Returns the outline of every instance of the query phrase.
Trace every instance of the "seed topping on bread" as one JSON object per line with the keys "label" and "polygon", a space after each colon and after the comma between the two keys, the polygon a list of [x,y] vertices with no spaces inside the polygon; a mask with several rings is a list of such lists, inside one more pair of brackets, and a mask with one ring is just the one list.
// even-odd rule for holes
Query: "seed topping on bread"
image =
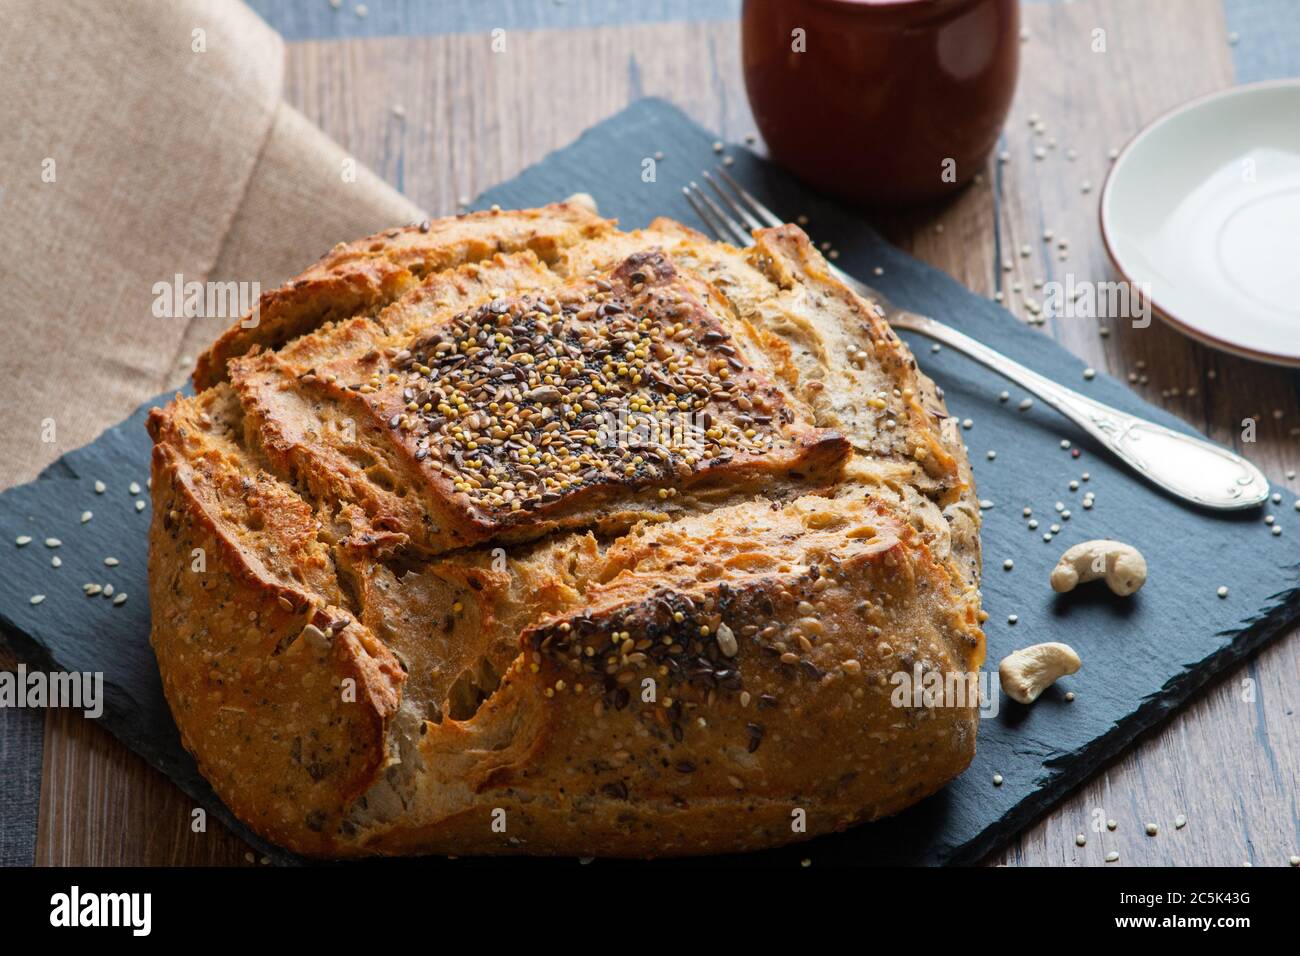
{"label": "seed topping on bread", "polygon": [[350,387],[366,395],[420,463],[426,460],[477,507],[492,511],[521,511],[553,503],[585,486],[600,484],[658,485],[659,498],[672,498],[683,480],[723,464],[761,459],[792,444],[785,428],[797,418],[786,397],[772,381],[765,381],[697,292],[679,278],[671,261],[658,249],[633,254],[608,275],[593,274],[553,292],[500,296],[458,313],[383,364],[376,353],[370,377]]}

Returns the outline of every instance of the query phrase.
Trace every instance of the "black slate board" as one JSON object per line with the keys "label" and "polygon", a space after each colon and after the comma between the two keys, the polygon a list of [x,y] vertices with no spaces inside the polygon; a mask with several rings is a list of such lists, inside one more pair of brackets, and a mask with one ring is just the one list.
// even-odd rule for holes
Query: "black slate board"
{"label": "black slate board", "polygon": [[[951,412],[976,422],[966,434],[981,496],[995,504],[984,513],[988,658],[992,665],[1015,648],[1046,640],[1064,640],[1080,651],[1085,666],[1028,709],[1003,699],[998,713],[983,720],[973,767],[944,791],[893,819],[807,844],[743,857],[748,863],[841,862],[933,864],[974,861],[1048,807],[1219,671],[1246,656],[1300,613],[1300,516],[1288,507],[1277,512],[1285,533],[1275,539],[1256,512],[1230,516],[1194,511],[1148,487],[1108,460],[1091,441],[1039,403],[1026,413],[1016,410],[1022,392],[949,350],[932,353],[926,341],[911,341],[923,368],[945,388]],[[252,837],[222,808],[178,744],[147,641],[146,565],[148,509],[136,513],[127,485],[146,481],[148,452],[142,409],[86,447],[65,456],[34,482],[0,494],[1,621],[35,665],[105,672],[107,703],[102,723],[257,847],[283,863],[294,859]],[[1075,385],[1094,397],[1184,431],[1188,427],[1103,375],[1085,384],[1080,362],[1045,336],[1034,334],[1001,309],[882,241],[862,220],[801,190],[783,174],[739,148],[733,172],[776,210],[809,216],[808,231],[842,251],[838,264],[869,279],[901,305],[950,323],[1047,376]],[[481,197],[477,205],[531,206],[585,189],[626,227],[642,226],[659,213],[695,223],[679,187],[716,162],[711,136],[664,101],[644,100],[587,132],[577,142]],[[1127,539],[1142,549],[1152,570],[1146,587],[1131,600],[1113,599],[1104,588],[1059,598],[1047,586],[1048,572],[1065,546],[1107,535]],[[132,596],[120,608],[80,593],[83,581],[109,581]],[[1053,543],[1041,540],[1058,500],[1073,513]],[[42,539],[61,537],[64,566],[54,571]],[[654,183],[642,180],[643,161],[660,152]],[[1029,505],[1043,525],[1030,532],[1020,510]],[[1058,446],[1064,437],[1083,449],[1078,460]],[[1094,509],[1083,510],[1080,497],[1089,488],[1097,494]],[[1074,493],[1066,485],[1086,470],[1092,478]],[[10,542],[24,532],[36,540],[21,550]],[[102,497],[92,491],[96,478],[110,486]],[[122,560],[114,569],[101,564],[109,553]],[[39,607],[28,604],[33,593],[49,595]],[[83,526],[77,517],[88,508],[96,517]],[[1226,601],[1214,594],[1221,584],[1231,588]],[[1005,557],[1015,558],[1014,571],[1001,569]],[[1004,387],[1012,392],[1008,404],[996,397]]]}

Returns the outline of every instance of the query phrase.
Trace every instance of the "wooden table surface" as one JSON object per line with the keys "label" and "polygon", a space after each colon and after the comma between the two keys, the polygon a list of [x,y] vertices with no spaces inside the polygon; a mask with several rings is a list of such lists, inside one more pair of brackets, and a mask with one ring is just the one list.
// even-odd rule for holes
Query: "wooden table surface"
{"label": "wooden table surface", "polygon": [[[404,36],[381,35],[384,0],[371,0],[369,18],[358,17],[351,2],[335,12],[325,0],[262,0],[254,5],[290,39],[285,97],[357,157],[435,215],[454,212],[459,201],[519,171],[641,95],[662,95],[731,142],[754,132],[741,78],[735,0],[701,0],[690,23],[636,15],[614,25],[590,26],[610,4],[593,1],[588,20],[548,0],[491,6],[528,13],[525,30],[506,19],[507,53],[494,55],[483,16],[440,26],[436,17],[408,15]],[[1010,311],[1026,319],[1036,280],[1115,278],[1098,237],[1097,202],[1112,150],[1164,110],[1197,95],[1248,80],[1300,69],[1260,18],[1262,7],[1300,24],[1297,0],[1079,0],[1025,5],[1020,86],[1000,150],[977,183],[945,206],[878,220],[890,239],[985,296],[1001,292]],[[1300,729],[1296,715],[1300,643],[1294,630],[1221,678],[987,861],[1016,865],[1099,864],[1111,849],[1128,865],[1283,865],[1300,850]],[[46,714],[35,859],[38,864],[256,864],[245,844],[221,829],[190,833],[190,800],[99,728],[66,710]],[[1138,379],[1133,387],[1216,439],[1249,455],[1274,477],[1300,470],[1300,376],[1203,349],[1157,321],[1144,329],[1089,319],[1059,319],[1023,328],[1025,335],[1050,335],[1101,370]],[[1070,241],[1068,261],[1041,238],[1045,228]],[[1089,43],[1098,27],[1107,31],[1107,52],[1093,53]],[[1257,420],[1256,442],[1242,445],[1242,421]],[[1290,510],[1300,484],[1291,476],[1280,509]],[[678,13],[693,6],[665,1],[646,6]],[[1095,819],[1117,820],[1116,831],[1093,832]],[[1143,833],[1147,821],[1161,825],[1157,838]],[[1034,160],[1033,149],[1050,143],[1045,160]],[[1074,843],[1078,832],[1091,834],[1085,848]]]}

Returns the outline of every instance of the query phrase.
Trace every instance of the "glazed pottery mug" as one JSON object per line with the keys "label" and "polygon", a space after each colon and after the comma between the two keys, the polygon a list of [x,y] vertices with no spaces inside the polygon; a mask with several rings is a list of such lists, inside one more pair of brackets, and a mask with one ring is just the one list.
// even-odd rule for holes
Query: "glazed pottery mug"
{"label": "glazed pottery mug", "polygon": [[894,206],[924,202],[956,191],[981,169],[998,138],[1014,92],[1019,60],[1019,0],[745,0],[742,15],[742,50],[745,79],[752,111],[773,159],[822,192],[860,204]]}

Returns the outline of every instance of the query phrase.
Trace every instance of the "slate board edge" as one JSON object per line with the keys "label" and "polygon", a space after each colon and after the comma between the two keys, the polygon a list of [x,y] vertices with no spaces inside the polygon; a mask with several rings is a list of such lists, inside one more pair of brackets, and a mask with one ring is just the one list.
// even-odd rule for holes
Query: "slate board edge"
{"label": "slate board edge", "polygon": [[[128,741],[121,732],[128,727],[116,727],[106,721],[95,722],[134,754],[163,774],[175,785],[236,836],[262,855],[281,865],[302,864],[301,858],[266,841],[237,819],[201,776],[191,757],[189,767],[181,766],[153,746],[141,746],[141,741]],[[0,609],[0,641],[21,661],[30,667],[53,671],[53,662],[47,649],[21,631],[14,620]],[[106,693],[121,689],[105,680]],[[105,700],[105,715],[110,714],[110,702]],[[112,711],[120,710],[115,702]]]}
{"label": "slate board edge", "polygon": [[[1299,588],[1285,601],[1271,607],[1256,624],[1234,634],[1222,634],[1228,641],[1216,652],[1164,685],[1159,696],[1150,697],[1108,733],[1093,739],[1085,752],[1071,751],[1067,756],[1077,763],[1065,770],[1052,774],[1034,794],[1009,810],[995,823],[952,853],[945,862],[951,865],[974,865],[1058,804],[1071,792],[1092,778],[1099,769],[1110,761],[1121,758],[1137,738],[1160,725],[1202,688],[1223,675],[1230,668],[1244,661],[1269,641],[1291,627],[1300,615],[1300,592]],[[1269,619],[1280,612],[1280,617]]]}

